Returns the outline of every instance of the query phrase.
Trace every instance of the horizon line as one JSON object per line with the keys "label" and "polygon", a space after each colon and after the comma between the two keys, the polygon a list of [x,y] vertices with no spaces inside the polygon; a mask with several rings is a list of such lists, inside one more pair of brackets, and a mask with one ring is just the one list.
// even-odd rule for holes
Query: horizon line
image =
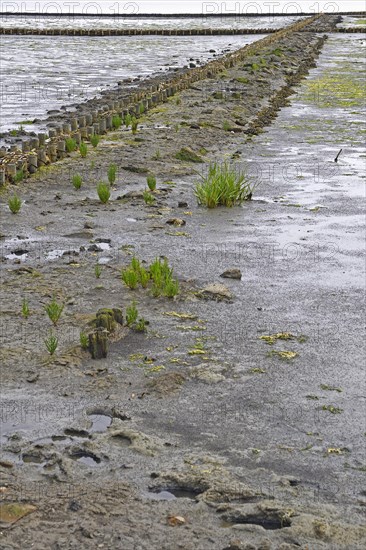
{"label": "horizon line", "polygon": [[306,16],[311,16],[323,14],[326,15],[355,15],[366,16],[366,11],[362,11],[334,12],[327,14],[327,12],[317,12],[275,13],[220,13],[151,13],[119,14],[95,13],[61,13],[25,12],[0,12],[0,16],[10,16],[19,17],[17,16],[33,17],[37,16],[44,17],[69,17],[76,18],[80,17],[85,18],[91,17],[108,18],[130,18],[130,19],[142,17],[143,18],[162,18],[166,17],[173,18],[208,18],[212,17],[216,18],[245,17],[267,17]]}

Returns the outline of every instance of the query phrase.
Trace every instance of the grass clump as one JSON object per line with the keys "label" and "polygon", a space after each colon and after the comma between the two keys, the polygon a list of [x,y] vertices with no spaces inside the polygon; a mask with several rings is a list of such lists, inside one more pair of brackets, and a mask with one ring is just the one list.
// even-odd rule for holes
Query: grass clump
{"label": "grass clump", "polygon": [[29,319],[28,318],[30,314],[30,310],[28,300],[25,298],[24,297],[22,304],[22,315],[25,319]]}
{"label": "grass clump", "polygon": [[157,149],[154,154],[151,158],[153,160],[157,160],[155,161],[161,160],[161,154],[160,149]]}
{"label": "grass clump", "polygon": [[112,124],[113,128],[117,130],[121,127],[122,123],[122,120],[120,116],[118,115],[114,115],[112,118]]}
{"label": "grass clump", "polygon": [[15,183],[19,183],[23,180],[25,176],[24,171],[23,169],[19,169],[21,170],[17,170],[14,180]]}
{"label": "grass clump", "polygon": [[125,115],[124,123],[127,128],[129,128],[130,125],[131,127],[132,121],[132,117],[128,112],[126,116]]}
{"label": "grass clump", "polygon": [[175,297],[179,292],[179,284],[177,280],[172,280],[172,279],[167,281],[164,287],[164,291],[163,292],[165,297],[171,298]]}
{"label": "grass clump", "polygon": [[148,321],[146,321],[142,316],[134,326],[134,330],[138,331],[139,332],[144,332],[146,331],[146,327],[148,323]]}
{"label": "grass clump", "polygon": [[134,117],[132,117],[131,126],[132,133],[134,136],[137,132],[138,126],[138,122],[136,118]]}
{"label": "grass clump", "polygon": [[126,318],[127,326],[131,326],[137,321],[138,315],[138,311],[136,306],[136,302],[134,301],[126,310]]}
{"label": "grass clump", "polygon": [[122,269],[121,274],[122,281],[132,290],[136,289],[138,285],[138,274],[132,267],[126,269]]}
{"label": "grass clump", "polygon": [[55,326],[56,326],[60,318],[64,308],[64,304],[59,304],[54,297],[51,302],[45,306],[45,310],[49,318]]}
{"label": "grass clump", "polygon": [[84,332],[80,332],[80,344],[83,350],[84,348],[84,350],[88,349],[89,345],[89,339],[88,335]]}
{"label": "grass clump", "polygon": [[72,178],[72,183],[75,189],[78,190],[81,188],[83,182],[82,181],[82,176],[79,174],[75,174]]}
{"label": "grass clump", "polygon": [[163,259],[156,258],[147,270],[143,267],[138,259],[134,257],[131,261],[130,265],[121,272],[122,279],[129,288],[134,289],[140,284],[143,288],[147,288],[151,280],[152,284],[152,295],[155,297],[166,296],[164,297],[172,298],[179,293],[179,285],[178,281],[173,279],[173,270],[169,265],[167,259]]}
{"label": "grass clump", "polygon": [[8,199],[8,206],[12,214],[16,214],[20,211],[22,204],[22,202],[18,195],[15,193],[13,196]]}
{"label": "grass clump", "polygon": [[100,182],[97,186],[97,193],[100,200],[103,204],[106,204],[109,200],[111,195],[110,186],[104,182]]}
{"label": "grass clump", "polygon": [[98,262],[95,266],[94,270],[96,278],[99,279],[102,273],[102,267]]}
{"label": "grass clump", "polygon": [[151,192],[155,191],[157,183],[156,178],[154,175],[150,175],[148,176],[147,177],[147,185]]}
{"label": "grass clump", "polygon": [[116,180],[117,170],[117,165],[113,163],[113,164],[110,165],[108,169],[108,180],[111,185],[113,185],[114,184]]}
{"label": "grass clump", "polygon": [[76,150],[77,146],[75,139],[71,138],[67,138],[65,141],[66,149],[68,153],[70,153]]}
{"label": "grass clump", "polygon": [[151,264],[149,269],[151,278],[153,282],[152,289],[152,293],[154,297],[158,297],[162,295],[171,298],[178,294],[179,290],[179,285],[177,280],[173,280],[173,269],[169,267],[168,261],[165,257],[163,261],[157,257],[154,262]]}
{"label": "grass clump", "polygon": [[87,154],[88,149],[86,144],[83,140],[80,144],[79,149],[80,154],[82,158],[84,158],[88,155]]}
{"label": "grass clump", "polygon": [[100,141],[100,136],[97,134],[95,134],[91,136],[90,141],[93,147],[96,148],[98,145]]}
{"label": "grass clump", "polygon": [[150,207],[155,201],[155,197],[152,195],[150,191],[146,190],[143,193],[143,197],[145,204],[149,205]]}
{"label": "grass clump", "polygon": [[231,207],[251,199],[253,188],[247,181],[246,176],[243,172],[237,171],[231,167],[228,163],[220,164],[215,163],[210,165],[207,176],[203,177],[201,182],[196,183],[195,188],[195,195],[199,204],[206,206],[208,208],[214,208],[220,206]]}
{"label": "grass clump", "polygon": [[139,282],[143,288],[147,288],[150,279],[150,275],[149,273],[145,268],[141,267],[138,274],[139,278]]}
{"label": "grass clump", "polygon": [[45,345],[48,352],[51,356],[56,352],[58,345],[58,340],[57,336],[52,333],[52,331],[51,331],[48,338],[44,340]]}

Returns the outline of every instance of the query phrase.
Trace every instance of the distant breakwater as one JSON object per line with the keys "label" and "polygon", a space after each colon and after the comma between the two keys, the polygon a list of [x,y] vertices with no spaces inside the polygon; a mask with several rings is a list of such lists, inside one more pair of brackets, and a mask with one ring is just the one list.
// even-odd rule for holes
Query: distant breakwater
{"label": "distant breakwater", "polygon": [[[0,35],[53,36],[83,36],[87,37],[130,36],[212,36],[235,35],[272,34],[278,32],[278,29],[269,28],[243,29],[148,29],[71,29],[67,28],[61,29],[41,29],[19,28],[8,28],[0,27]],[[366,29],[361,27],[337,28],[327,32],[344,33],[365,33]],[[299,29],[300,32],[307,32],[307,28]]]}

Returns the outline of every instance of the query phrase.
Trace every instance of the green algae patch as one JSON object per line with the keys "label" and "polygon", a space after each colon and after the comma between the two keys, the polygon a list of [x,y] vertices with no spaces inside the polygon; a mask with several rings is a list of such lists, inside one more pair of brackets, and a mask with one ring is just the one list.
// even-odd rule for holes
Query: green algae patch
{"label": "green algae patch", "polygon": [[177,319],[184,320],[197,320],[198,316],[193,314],[187,313],[179,313],[175,311],[172,311],[168,312],[164,312],[164,315],[177,318]]}
{"label": "green algae patch", "polygon": [[20,519],[38,509],[35,506],[27,504],[9,503],[11,504],[0,504],[0,525],[10,525],[16,522]]}
{"label": "green algae patch", "polygon": [[331,70],[325,71],[322,77],[315,80],[305,82],[306,88],[305,95],[305,99],[310,102],[315,103],[320,107],[326,108],[333,107],[349,107],[361,105],[365,99],[365,90],[362,84],[361,75],[359,79],[341,70],[347,67],[340,67],[340,72],[335,73]]}
{"label": "green algae patch", "polygon": [[272,345],[278,340],[293,340],[297,338],[292,334],[287,332],[282,332],[284,333],[278,333],[271,335],[264,335],[258,338],[261,340],[265,341],[267,344]]}
{"label": "green algae patch", "polygon": [[248,373],[253,374],[264,374],[267,372],[264,369],[260,368],[253,368],[249,369]]}
{"label": "green algae patch", "polygon": [[299,355],[297,352],[289,351],[280,351],[272,350],[272,351],[268,353],[268,357],[277,357],[285,361],[290,361],[297,357]]}
{"label": "green algae patch", "polygon": [[205,161],[204,160],[201,155],[198,154],[188,147],[184,147],[174,156],[179,160],[181,160],[187,162],[198,163],[202,163]]}
{"label": "green algae patch", "polygon": [[339,393],[342,393],[343,390],[341,388],[333,386],[330,386],[325,384],[321,384],[320,386],[322,390],[331,391],[335,391]]}
{"label": "green algae patch", "polygon": [[323,405],[322,408],[323,411],[327,411],[331,413],[332,414],[341,414],[343,411],[343,409],[336,407],[335,407],[332,405]]}

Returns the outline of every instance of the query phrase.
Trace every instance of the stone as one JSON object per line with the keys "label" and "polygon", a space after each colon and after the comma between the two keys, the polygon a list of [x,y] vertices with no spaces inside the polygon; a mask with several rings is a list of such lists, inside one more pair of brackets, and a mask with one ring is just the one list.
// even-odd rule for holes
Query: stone
{"label": "stone", "polygon": [[236,268],[232,268],[234,269],[229,269],[224,272],[220,275],[220,277],[225,278],[240,280],[242,279],[242,274],[240,270]]}
{"label": "stone", "polygon": [[166,221],[166,224],[171,225],[178,226],[182,226],[186,225],[186,221],[182,219],[178,218],[171,218]]}
{"label": "stone", "polygon": [[204,160],[201,155],[200,155],[195,152],[189,147],[184,147],[176,154],[176,158],[183,161],[187,162],[198,163],[202,163],[205,161]]}
{"label": "stone", "polygon": [[225,300],[231,301],[233,299],[233,295],[231,291],[224,285],[220,283],[211,283],[202,289],[199,293],[201,297],[209,299],[214,300],[220,301]]}

